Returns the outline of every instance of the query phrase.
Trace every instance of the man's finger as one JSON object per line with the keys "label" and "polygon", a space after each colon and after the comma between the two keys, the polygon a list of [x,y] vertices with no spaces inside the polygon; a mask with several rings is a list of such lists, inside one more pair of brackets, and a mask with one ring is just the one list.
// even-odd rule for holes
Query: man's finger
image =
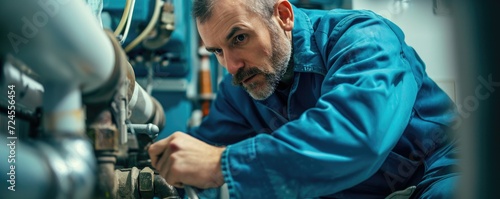
{"label": "man's finger", "polygon": [[167,178],[169,174],[169,169],[167,168],[168,169],[161,168],[163,169],[158,169],[159,171],[159,175],[164,178],[167,183],[168,183]]}
{"label": "man's finger", "polygon": [[157,162],[159,157],[163,154],[168,146],[169,143],[171,138],[169,137],[166,138],[161,140],[149,146],[148,152],[150,157],[152,166],[157,169],[159,169],[157,166]]}
{"label": "man's finger", "polygon": [[158,170],[165,171],[163,170],[168,171],[170,168],[168,164],[169,158],[172,152],[170,146],[166,146],[164,149],[163,153],[156,156],[157,160],[155,169],[156,168]]}
{"label": "man's finger", "polygon": [[148,149],[148,153],[151,160],[151,164],[154,168],[158,168],[157,167],[156,165],[158,160],[158,156],[157,153],[158,155],[160,148],[161,150],[161,147],[155,143],[155,144],[150,145],[150,147]]}

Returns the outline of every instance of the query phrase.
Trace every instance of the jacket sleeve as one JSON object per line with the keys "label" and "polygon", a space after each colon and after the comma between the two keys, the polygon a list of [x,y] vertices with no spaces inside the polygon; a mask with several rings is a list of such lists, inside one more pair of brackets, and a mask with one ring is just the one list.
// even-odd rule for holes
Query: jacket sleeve
{"label": "jacket sleeve", "polygon": [[[327,31],[316,31],[313,36],[323,57],[323,64],[329,68],[321,88],[321,96],[314,108],[307,109],[299,118],[284,125],[270,134],[259,134],[255,136],[227,146],[221,159],[224,178],[229,188],[231,198],[302,198],[322,196],[345,190],[367,179],[377,171],[400,138],[409,121],[418,90],[418,86],[402,49],[407,47],[389,26],[382,19],[360,15],[356,17],[348,17]],[[320,21],[319,26],[325,25],[327,21]]]}

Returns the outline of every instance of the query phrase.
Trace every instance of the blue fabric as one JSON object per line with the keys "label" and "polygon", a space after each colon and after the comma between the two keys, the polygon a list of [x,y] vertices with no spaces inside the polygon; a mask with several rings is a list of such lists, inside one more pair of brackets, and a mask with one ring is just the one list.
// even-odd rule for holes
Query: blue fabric
{"label": "blue fabric", "polygon": [[392,23],[369,11],[339,9],[328,11],[299,9],[293,6],[295,18],[293,42],[294,78],[288,97],[288,104],[284,104],[276,94],[263,101],[253,100],[242,88],[231,85],[231,75],[226,76],[219,86],[219,90],[210,112],[199,127],[188,133],[208,143],[227,146],[221,159],[224,178],[228,185],[231,198],[270,198],[274,199],[309,198],[382,198],[397,190],[419,184],[430,164],[437,168],[450,166],[456,163],[455,158],[444,158],[447,153],[435,153],[446,146],[451,146],[448,131],[456,114],[453,102],[426,74],[424,64],[413,49],[405,43],[402,31]]}

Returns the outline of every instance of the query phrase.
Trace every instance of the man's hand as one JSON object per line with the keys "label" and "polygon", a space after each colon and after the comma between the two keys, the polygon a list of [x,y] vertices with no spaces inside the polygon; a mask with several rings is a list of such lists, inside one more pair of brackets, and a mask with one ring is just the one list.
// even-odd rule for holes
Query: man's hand
{"label": "man's hand", "polygon": [[171,185],[182,188],[184,184],[204,189],[218,187],[223,185],[224,181],[221,169],[221,165],[220,161],[222,152],[225,150],[225,147],[218,147],[207,144],[187,134],[180,132],[175,132],[174,134],[151,145],[148,151],[153,167],[157,169],[162,177]]}

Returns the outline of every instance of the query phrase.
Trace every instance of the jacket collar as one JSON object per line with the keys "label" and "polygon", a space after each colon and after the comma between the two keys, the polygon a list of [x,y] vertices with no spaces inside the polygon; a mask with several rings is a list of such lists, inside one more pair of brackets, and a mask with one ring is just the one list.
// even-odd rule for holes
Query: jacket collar
{"label": "jacket collar", "polygon": [[311,19],[303,10],[296,7],[292,5],[294,14],[294,27],[292,30],[293,53],[294,65],[295,65],[294,70],[296,72],[311,72],[318,73],[323,75],[327,72],[322,60],[320,54],[314,35],[314,31],[312,25]]}

